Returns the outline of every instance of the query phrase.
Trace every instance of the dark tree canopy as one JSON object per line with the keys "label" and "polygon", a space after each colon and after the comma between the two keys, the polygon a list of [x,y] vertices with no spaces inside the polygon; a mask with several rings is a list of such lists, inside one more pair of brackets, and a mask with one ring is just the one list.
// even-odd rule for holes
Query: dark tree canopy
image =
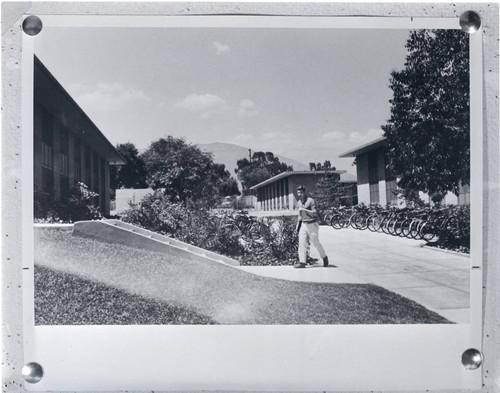
{"label": "dark tree canopy", "polygon": [[293,167],[281,162],[272,152],[254,152],[250,160],[246,158],[241,159],[237,161],[237,167],[235,171],[242,185],[244,194],[249,194],[249,188],[283,172],[293,170]]}
{"label": "dark tree canopy", "polygon": [[162,138],[152,143],[142,156],[146,166],[148,185],[155,190],[162,190],[163,194],[173,202],[196,203],[208,206],[215,205],[222,193],[228,191],[237,193],[234,189],[229,173],[222,164],[214,163],[212,155],[202,151],[195,145],[187,143],[184,139],[169,136],[166,138]]}
{"label": "dark tree canopy", "polygon": [[110,187],[115,190],[123,187],[126,188],[147,188],[146,179],[146,174],[144,162],[140,156],[137,149],[133,143],[123,143],[116,146],[117,150],[125,160],[125,165],[114,165],[110,167]]}
{"label": "dark tree canopy", "polygon": [[312,171],[331,170],[335,170],[335,167],[332,168],[331,163],[329,160],[325,160],[323,164],[319,163],[310,162],[309,165],[310,170]]}
{"label": "dark tree canopy", "polygon": [[440,202],[448,191],[458,194],[460,185],[470,183],[469,101],[469,56],[468,35],[460,30],[419,30],[411,32],[406,44],[408,52],[404,70],[391,72],[390,87],[394,92],[391,102],[391,116],[386,125],[382,127],[388,143],[389,170],[395,174],[399,180],[397,185],[406,192],[423,191],[429,193],[434,202]]}
{"label": "dark tree canopy", "polygon": [[340,182],[340,174],[332,171],[325,173],[318,182],[316,186],[316,190],[310,194],[314,199],[318,208],[323,211],[335,207],[342,205],[352,205],[352,201],[348,195],[348,192],[344,184]]}

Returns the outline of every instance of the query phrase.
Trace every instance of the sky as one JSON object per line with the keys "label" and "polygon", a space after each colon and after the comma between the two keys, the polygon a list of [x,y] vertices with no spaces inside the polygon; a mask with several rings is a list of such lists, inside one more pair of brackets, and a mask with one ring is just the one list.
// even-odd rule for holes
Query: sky
{"label": "sky", "polygon": [[113,144],[132,142],[140,149],[148,147],[151,142],[167,135],[184,138],[191,143],[231,143],[256,150],[268,151],[306,163],[330,160],[335,167],[355,173],[351,159],[339,159],[340,154],[382,136],[381,126],[389,119],[392,93],[389,87],[390,72],[403,69],[406,53],[405,44],[410,31],[397,29],[381,29],[203,28],[46,27],[35,39],[35,53],[49,70]]}

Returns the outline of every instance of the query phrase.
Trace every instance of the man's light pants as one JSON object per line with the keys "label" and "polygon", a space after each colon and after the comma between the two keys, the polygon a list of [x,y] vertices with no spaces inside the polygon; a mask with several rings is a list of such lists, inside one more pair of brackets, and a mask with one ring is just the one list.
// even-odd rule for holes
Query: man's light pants
{"label": "man's light pants", "polygon": [[319,225],[317,222],[311,223],[305,223],[303,221],[299,233],[299,251],[298,249],[300,263],[306,263],[307,259],[307,252],[308,240],[310,240],[313,246],[316,248],[322,259],[326,256],[325,252],[319,240],[318,234],[319,232]]}

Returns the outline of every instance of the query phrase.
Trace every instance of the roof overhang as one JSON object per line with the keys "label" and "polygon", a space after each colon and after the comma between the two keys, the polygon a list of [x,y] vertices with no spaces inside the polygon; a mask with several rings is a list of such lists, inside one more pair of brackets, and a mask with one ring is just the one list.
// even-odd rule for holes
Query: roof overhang
{"label": "roof overhang", "polygon": [[[333,171],[323,170],[318,171],[287,171],[270,178],[254,186],[250,187],[250,190],[255,190],[264,186],[270,184],[287,177],[297,175],[305,175],[316,176],[323,175],[329,173],[336,173],[342,176],[342,174],[346,173],[346,170],[337,170]],[[341,178],[341,182],[351,183],[357,180],[348,179],[344,181]]]}
{"label": "roof overhang", "polygon": [[107,160],[111,165],[121,165],[125,164],[125,160],[121,155],[87,115],[38,58],[34,56],[35,73],[34,84],[34,100],[40,105],[50,112],[58,116],[58,120],[74,134],[87,142],[96,152]]}
{"label": "roof overhang", "polygon": [[339,157],[340,158],[355,157],[373,150],[379,149],[379,148],[387,146],[387,142],[386,137],[382,137],[373,141],[341,154]]}

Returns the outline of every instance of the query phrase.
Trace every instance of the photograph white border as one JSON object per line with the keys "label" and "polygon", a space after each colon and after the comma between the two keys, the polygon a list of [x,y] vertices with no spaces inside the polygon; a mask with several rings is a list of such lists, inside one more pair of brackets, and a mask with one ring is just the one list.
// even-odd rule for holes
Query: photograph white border
{"label": "photograph white border", "polygon": [[[44,367],[44,378],[37,384],[26,384],[27,389],[36,391],[59,390],[281,390],[293,391],[314,390],[387,390],[474,389],[481,387],[481,368],[471,371],[464,368],[460,361],[462,353],[469,348],[481,349],[482,301],[482,199],[483,195],[482,140],[482,35],[470,34],[471,172],[471,306],[470,324],[448,325],[403,325],[225,326],[34,326],[33,249],[33,50],[35,38],[23,34],[23,78],[22,82],[23,118],[23,235],[24,353],[25,362],[36,361]],[[180,27],[238,27],[403,28],[460,28],[458,18],[342,17],[240,16],[68,16],[41,16],[44,26],[75,26]]]}

